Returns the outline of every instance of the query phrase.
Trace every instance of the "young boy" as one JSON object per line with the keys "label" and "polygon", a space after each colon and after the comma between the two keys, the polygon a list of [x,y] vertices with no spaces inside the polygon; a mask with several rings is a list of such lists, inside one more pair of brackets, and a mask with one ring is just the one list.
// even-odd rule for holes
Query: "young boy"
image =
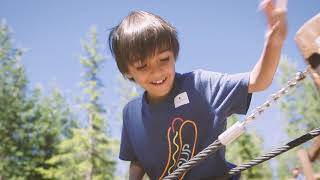
{"label": "young boy", "polygon": [[[190,73],[180,74],[175,72],[175,63],[179,50],[179,44],[175,28],[159,17],[150,13],[139,11],[132,12],[126,17],[111,32],[109,36],[109,45],[120,71],[124,76],[140,85],[145,91],[143,95],[129,102],[123,110],[123,125],[119,158],[130,162],[129,179],[141,180],[145,172],[152,179],[162,179],[214,141],[226,129],[226,118],[235,113],[246,114],[251,98],[251,93],[266,89],[271,83],[279,61],[281,50],[287,32],[285,4],[282,8],[275,8],[271,0],[262,2],[262,7],[267,17],[268,27],[265,42],[265,46],[260,59],[250,73],[246,73],[230,75],[200,70],[196,70]],[[183,175],[181,179],[191,180],[206,179],[213,179],[226,173],[230,167],[225,158],[225,150],[221,149]]]}

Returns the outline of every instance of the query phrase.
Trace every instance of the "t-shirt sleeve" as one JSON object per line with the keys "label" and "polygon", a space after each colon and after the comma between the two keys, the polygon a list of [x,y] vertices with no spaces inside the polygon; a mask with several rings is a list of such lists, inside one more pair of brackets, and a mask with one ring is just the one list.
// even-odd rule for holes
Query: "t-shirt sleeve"
{"label": "t-shirt sleeve", "polygon": [[199,70],[197,73],[199,86],[202,93],[208,101],[211,106],[215,112],[215,114],[219,114],[227,117],[233,114],[246,114],[250,104],[252,94],[248,93],[248,89],[250,74],[249,72],[245,73],[231,74],[225,74],[214,72]]}
{"label": "t-shirt sleeve", "polygon": [[129,137],[127,124],[126,121],[128,121],[127,110],[128,106],[125,106],[124,110],[123,108],[123,120],[122,133],[121,137],[120,150],[119,157],[121,160],[130,161],[136,161],[137,159],[134,151],[133,148],[131,141]]}

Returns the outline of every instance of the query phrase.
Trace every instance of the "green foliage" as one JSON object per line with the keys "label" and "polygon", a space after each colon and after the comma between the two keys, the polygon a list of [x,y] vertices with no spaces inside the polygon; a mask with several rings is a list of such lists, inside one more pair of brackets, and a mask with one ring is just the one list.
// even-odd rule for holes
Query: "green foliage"
{"label": "green foliage", "polygon": [[82,75],[83,79],[81,83],[85,94],[83,102],[80,106],[86,111],[86,127],[82,128],[76,128],[72,129],[72,136],[61,142],[58,147],[59,153],[45,162],[53,167],[49,169],[39,168],[38,171],[42,173],[47,179],[72,180],[84,179],[89,180],[95,180],[114,179],[115,163],[113,154],[117,146],[116,141],[107,134],[108,123],[107,119],[106,110],[100,102],[103,90],[103,85],[98,76],[101,69],[102,64],[106,59],[103,55],[98,53],[99,49],[97,43],[97,31],[93,28],[89,34],[89,41],[81,41],[86,55],[80,56],[80,62],[83,66],[84,72]]}
{"label": "green foliage", "polygon": [[[87,40],[81,41],[85,52],[80,58],[80,62],[83,66],[83,81],[81,82],[84,92],[80,103],[75,106],[82,107],[82,111],[86,112],[85,126],[81,128],[77,126],[74,115],[71,111],[70,105],[66,102],[65,98],[57,88],[53,89],[47,96],[43,96],[42,88],[37,88],[33,90],[27,91],[27,86],[28,82],[26,77],[24,68],[20,62],[23,53],[22,49],[14,47],[9,29],[5,23],[1,23],[0,26],[0,179],[4,180],[65,179],[85,179],[89,180],[112,179],[123,179],[122,176],[115,176],[115,167],[116,163],[114,159],[117,155],[120,140],[111,138],[109,133],[111,128],[107,117],[112,117],[120,124],[120,109],[117,109],[116,113],[107,114],[107,110],[101,102],[104,89],[104,86],[98,76],[106,57],[99,53],[96,30],[92,29]],[[122,108],[129,98],[137,94],[134,86],[128,84],[122,79],[119,84],[119,89],[120,101],[117,107]]]}
{"label": "green foliage", "polygon": [[[248,132],[239,137],[236,141],[232,142],[227,148],[226,157],[227,160],[238,165],[249,162],[251,160],[261,155],[263,153],[261,152],[262,146],[262,139],[254,132]],[[266,162],[265,162],[261,164],[247,170],[241,173],[241,179],[263,179],[271,179],[271,170],[268,163]],[[232,125],[233,124],[237,121],[237,117],[235,116],[231,116],[228,120],[228,124]]]}
{"label": "green foliage", "polygon": [[[8,27],[5,22],[1,22],[0,27],[0,99],[0,143],[1,141],[0,150],[0,178],[18,178],[24,175],[23,174],[24,169],[23,164],[27,164],[28,159],[24,158],[26,151],[30,150],[30,145],[27,147],[19,146],[23,144],[23,142],[27,135],[24,130],[19,127],[23,122],[25,120],[21,118],[21,113],[29,110],[33,106],[26,101],[25,90],[27,81],[25,75],[24,69],[21,65],[20,61],[22,54],[22,50],[14,47],[11,39],[11,35]],[[16,165],[16,169],[12,168]],[[28,175],[32,173],[29,172]]]}
{"label": "green foliage", "polygon": [[[91,179],[112,179],[113,176],[114,164],[110,157],[106,159],[106,156],[110,150],[115,148],[111,146],[115,143],[110,142],[103,134],[99,133],[92,129],[74,128],[72,131],[72,138],[64,140],[58,147],[59,151],[59,154],[54,156],[49,160],[48,159],[47,164],[53,165],[56,167],[49,169],[51,170],[38,169],[46,178],[51,179],[51,178],[56,179],[67,180],[86,179],[88,176],[88,169],[92,170]],[[95,137],[96,142],[96,147],[92,149],[91,137]]]}
{"label": "green foliage", "polygon": [[[284,116],[283,121],[288,135],[290,139],[295,138],[315,128],[319,127],[320,105],[320,94],[315,86],[313,81],[311,77],[307,77],[304,81],[300,82],[298,86],[286,97],[282,99],[280,109]],[[283,155],[279,159],[279,169],[278,174],[281,179],[287,179],[292,176],[290,171],[295,167],[300,167],[299,161],[297,155],[297,150],[300,148],[304,148],[309,147],[311,143],[310,142],[303,145],[302,147],[296,148]],[[284,56],[281,61],[279,74],[280,73],[279,79],[280,84],[286,83],[290,78],[294,77],[297,70],[296,64],[289,59]],[[320,172],[320,165],[319,161],[313,164],[315,172]]]}
{"label": "green foliage", "polygon": [[43,97],[40,89],[36,89],[32,91],[30,96],[27,96],[27,80],[23,66],[20,62],[23,52],[21,49],[14,47],[11,38],[11,34],[7,25],[3,21],[0,25],[0,179],[42,179],[42,175],[38,173],[35,169],[40,168],[48,168],[49,166],[43,163],[56,153],[56,146],[60,140],[68,135],[68,127],[72,126],[72,117],[68,108],[61,94],[58,90],[53,90],[49,96]]}
{"label": "green foliage", "polygon": [[[284,114],[285,118],[286,129],[290,137],[295,137],[297,134],[297,132],[306,132],[315,128],[319,126],[320,99],[320,94],[316,88],[312,79],[308,76],[305,80],[299,83],[299,84],[292,93],[281,101],[281,110]],[[289,78],[293,77],[297,71],[296,65],[291,62],[287,59],[284,59],[280,65],[280,81],[283,85]]]}

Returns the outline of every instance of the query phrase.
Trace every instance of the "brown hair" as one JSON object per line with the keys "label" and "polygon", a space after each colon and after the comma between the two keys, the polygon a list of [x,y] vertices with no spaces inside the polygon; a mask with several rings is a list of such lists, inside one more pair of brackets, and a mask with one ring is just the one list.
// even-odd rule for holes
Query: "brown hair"
{"label": "brown hair", "polygon": [[167,49],[172,50],[176,60],[179,52],[179,44],[176,29],[171,25],[158,16],[147,12],[141,11],[132,11],[129,15],[122,20],[119,25],[115,26],[111,31],[109,35],[109,46],[110,50],[116,61],[119,71],[123,74],[128,71],[128,64],[131,64],[137,61],[144,61],[148,58],[154,56],[157,50],[162,50]]}

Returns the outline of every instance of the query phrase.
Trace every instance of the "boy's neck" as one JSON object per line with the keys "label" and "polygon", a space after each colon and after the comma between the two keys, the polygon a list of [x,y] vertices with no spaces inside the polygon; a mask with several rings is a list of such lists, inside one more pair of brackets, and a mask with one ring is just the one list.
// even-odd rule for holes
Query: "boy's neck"
{"label": "boy's neck", "polygon": [[172,90],[168,93],[168,94],[164,96],[154,97],[150,97],[150,95],[147,91],[146,94],[146,99],[148,104],[155,104],[163,102],[166,98],[167,96],[168,98],[168,96]]}
{"label": "boy's neck", "polygon": [[149,104],[157,104],[163,102],[171,95],[174,90],[176,85],[175,84],[174,82],[173,85],[171,89],[168,94],[167,94],[163,96],[151,97],[149,93],[146,90],[145,94],[146,92],[146,102]]}

